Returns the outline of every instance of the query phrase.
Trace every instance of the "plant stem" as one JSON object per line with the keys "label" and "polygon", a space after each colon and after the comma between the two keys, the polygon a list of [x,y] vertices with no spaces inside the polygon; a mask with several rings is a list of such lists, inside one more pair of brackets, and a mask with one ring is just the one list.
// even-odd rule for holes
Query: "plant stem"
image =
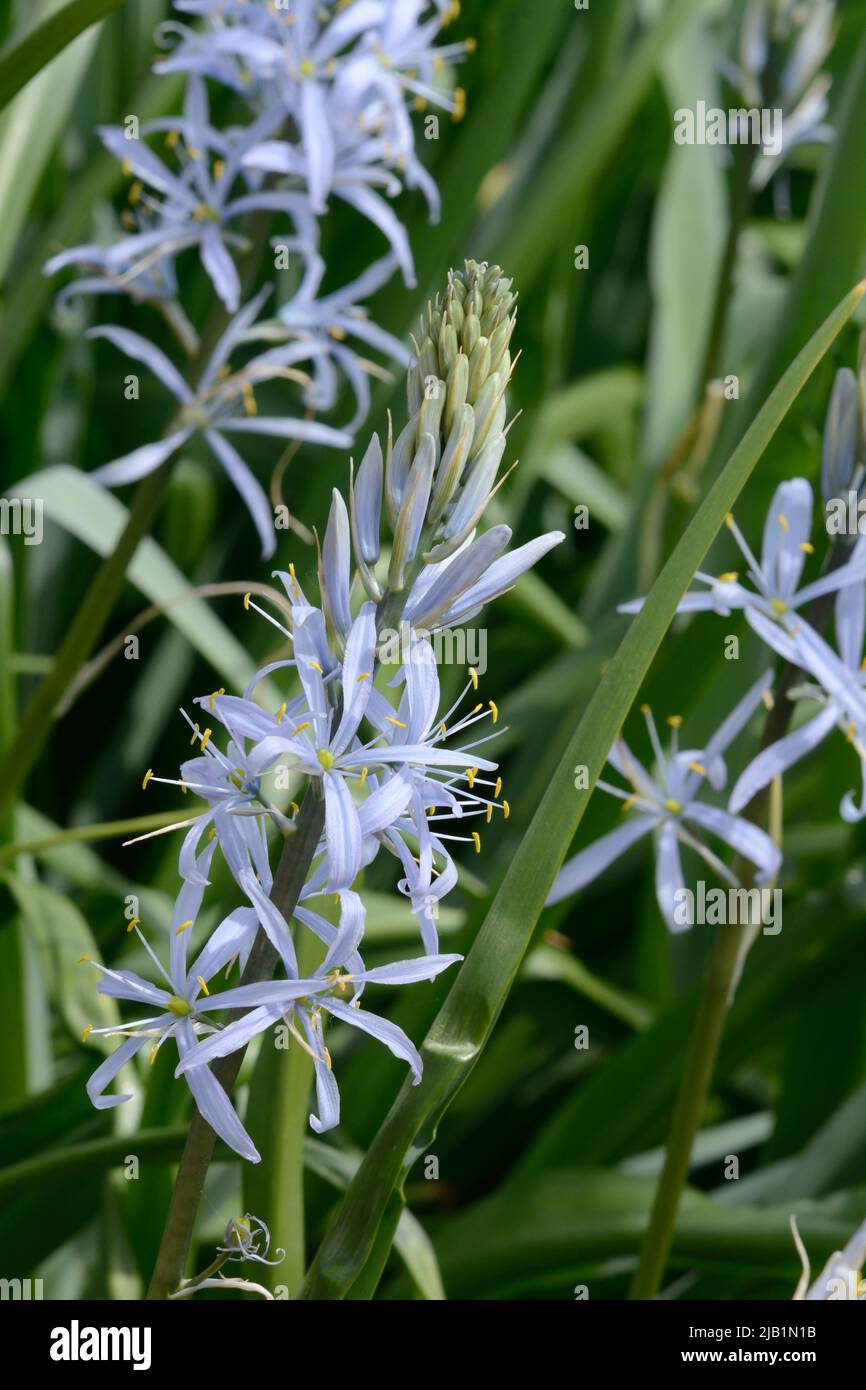
{"label": "plant stem", "polygon": [[[179,1167],[156,1264],[147,1295],[148,1300],[166,1299],[178,1286],[182,1278],[201,1195],[216,1141],[216,1134],[195,1109]],[[285,842],[275,876],[271,898],[287,920],[291,918],[308,874],[324,823],[324,804],[317,788],[311,786],[307,792],[293,833]],[[278,958],[263,931],[257,934],[241,983],[246,984],[270,978]],[[246,1052],[244,1048],[214,1063],[212,1071],[228,1094],[232,1091]]]}
{"label": "plant stem", "polygon": [[703,400],[707,383],[717,375],[723,344],[740,236],[747,220],[751,203],[750,181],[757,149],[749,144],[736,145],[727,236],[722,255],[704,359],[698,383],[697,406]]}
{"label": "plant stem", "polygon": [[741,948],[749,928],[747,923],[718,927],[709,968],[690,1041],[669,1135],[664,1167],[656,1192],[650,1220],[642,1245],[637,1269],[629,1294],[630,1299],[652,1299],[656,1294],[664,1272],[671,1243],[682,1191],[686,1181],[694,1140],[700,1121],[713,1072],[724,1025],[731,988],[735,979]]}

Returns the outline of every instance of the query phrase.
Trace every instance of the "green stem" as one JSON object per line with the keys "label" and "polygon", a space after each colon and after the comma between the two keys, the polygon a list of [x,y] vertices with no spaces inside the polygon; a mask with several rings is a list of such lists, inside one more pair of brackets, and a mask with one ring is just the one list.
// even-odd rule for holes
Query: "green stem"
{"label": "green stem", "polygon": [[690,1041],[668,1140],[664,1167],[656,1192],[649,1224],[642,1245],[637,1269],[629,1294],[630,1299],[650,1299],[655,1296],[664,1273],[671,1244],[682,1191],[686,1181],[695,1136],[697,1132],[715,1065],[731,992],[748,924],[720,925],[715,939],[709,968]]}
{"label": "green stem", "polygon": [[[147,1296],[149,1300],[166,1300],[181,1282],[201,1195],[216,1141],[214,1132],[196,1109],[193,1116],[177,1175],[156,1264]],[[307,791],[293,834],[285,842],[275,877],[271,898],[287,920],[291,919],[308,874],[324,823],[324,804],[315,786]],[[263,932],[258,932],[241,983],[246,984],[270,978],[278,958]],[[229,1094],[234,1085],[246,1052],[244,1048],[214,1063],[214,1074]]]}

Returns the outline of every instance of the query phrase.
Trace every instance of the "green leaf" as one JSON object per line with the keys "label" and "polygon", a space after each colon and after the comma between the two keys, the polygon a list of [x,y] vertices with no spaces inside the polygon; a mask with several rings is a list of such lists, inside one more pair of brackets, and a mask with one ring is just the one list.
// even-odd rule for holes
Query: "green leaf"
{"label": "green leaf", "polygon": [[47,13],[28,28],[23,34],[14,36],[0,51],[0,109],[56,56],[84,31],[120,8],[127,0],[68,0],[64,3],[54,0]]}
{"label": "green leaf", "polygon": [[[217,672],[238,688],[243,688],[256,669],[256,664],[205,601],[199,598],[178,602],[191,590],[188,580],[154,540],[146,538],[139,545],[127,571],[128,579],[154,603],[166,606],[165,615]],[[55,466],[29,476],[9,491],[11,496],[42,497],[46,518],[60,525],[102,557],[108,555],[114,547],[128,516],[127,509],[109,492],[80,471],[67,466]],[[267,693],[268,686],[263,682],[259,689]],[[271,687],[268,697],[275,698],[276,693]]]}
{"label": "green leaf", "polygon": [[[645,605],[631,625],[580,720],[455,982],[423,1045],[424,1075],[420,1086],[404,1086],[366,1156],[336,1218],[320,1247],[300,1296],[341,1298],[358,1276],[375,1241],[377,1229],[392,1192],[412,1158],[412,1143],[429,1141],[439,1119],[482,1051],[511,987],[552,884],[582,818],[593,787],[682,597],[734,502],[794,400],[862,298],[866,284],[859,285],[846,296],[788,368],[696,514],[652,588]],[[575,789],[573,769],[578,763],[587,766],[589,789]]]}

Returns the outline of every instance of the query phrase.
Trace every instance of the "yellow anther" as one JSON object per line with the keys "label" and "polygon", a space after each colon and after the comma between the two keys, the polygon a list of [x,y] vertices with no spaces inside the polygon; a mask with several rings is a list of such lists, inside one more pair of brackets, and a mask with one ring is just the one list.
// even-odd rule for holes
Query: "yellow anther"
{"label": "yellow anther", "polygon": [[492,821],[493,808],[493,803],[488,803],[486,810],[486,820],[488,824]]}
{"label": "yellow anther", "polygon": [[363,672],[358,675],[357,679],[357,683],[361,683],[362,681],[371,677],[371,673],[367,672]]}
{"label": "yellow anther", "polygon": [[200,728],[196,722],[193,726],[193,732],[190,741],[191,746],[195,742],[197,738],[201,739],[201,732]]}
{"label": "yellow anther", "polygon": [[177,927],[176,931],[176,935],[179,935],[193,926],[194,919],[189,919]]}
{"label": "yellow anther", "polygon": [[133,168],[131,162],[128,160],[124,160],[121,165],[122,173],[127,177],[132,177],[133,173]]}
{"label": "yellow anther", "polygon": [[149,782],[154,776],[153,769],[148,769],[142,781],[142,790],[146,789]]}
{"label": "yellow anther", "polygon": [[730,529],[734,524],[734,518],[732,512],[728,512],[725,516],[724,520],[724,524]]}
{"label": "yellow anther", "polygon": [[683,722],[683,717],[680,715],[672,715],[667,717],[666,723],[673,729],[677,729],[681,727]]}
{"label": "yellow anther", "polygon": [[311,721],[304,721],[292,731],[293,735],[294,736],[313,726]]}
{"label": "yellow anther", "polygon": [[333,767],[334,761],[334,755],[327,749],[319,749],[317,756],[318,761],[325,772],[329,771]]}
{"label": "yellow anther", "polygon": [[478,688],[478,673],[476,669],[477,668],[469,667],[468,672],[473,687],[476,691]]}
{"label": "yellow anther", "polygon": [[471,712],[473,715],[478,713],[484,709],[483,703],[478,703]]}
{"label": "yellow anther", "polygon": [[503,800],[502,805],[503,813],[506,820],[510,817],[510,805],[507,800]]}
{"label": "yellow anther", "polygon": [[258,414],[258,409],[256,400],[252,385],[249,381],[244,381],[241,386],[241,391],[245,413],[250,416],[254,416]]}
{"label": "yellow anther", "polygon": [[501,792],[502,786],[502,777],[497,777],[494,790],[494,797],[497,798]]}
{"label": "yellow anther", "polygon": [[705,776],[706,774],[706,769],[703,765],[696,761],[690,761],[687,767],[692,771],[700,775]]}
{"label": "yellow anther", "polygon": [[80,1041],[83,1045],[86,1042],[93,1028],[93,1024],[88,1024],[84,1029],[81,1035]]}
{"label": "yellow anther", "polygon": [[324,1059],[329,1070],[332,1070],[332,1061],[331,1056],[327,1048],[323,1046],[323,1053]]}
{"label": "yellow anther", "polygon": [[631,809],[638,802],[639,798],[637,794],[633,794],[623,801],[620,810],[624,813]]}
{"label": "yellow anther", "polygon": [[427,109],[427,103],[426,99],[418,95],[414,100],[413,105],[415,111],[422,112]]}
{"label": "yellow anther", "polygon": [[385,716],[385,722],[389,722],[399,728],[405,728],[407,727],[406,723],[392,716]]}
{"label": "yellow anther", "polygon": [[778,598],[771,599],[771,606],[775,613],[782,615],[788,611],[789,605],[784,601]]}
{"label": "yellow anther", "polygon": [[246,611],[249,611],[251,595],[249,591],[243,595],[243,605]]}
{"label": "yellow anther", "polygon": [[336,341],[342,341],[346,339],[347,335],[347,331],[339,325],[332,325],[328,331],[331,338]]}
{"label": "yellow anther", "polygon": [[197,160],[201,157],[201,151],[196,147],[187,145],[187,153],[190,159]]}
{"label": "yellow anther", "polygon": [[188,795],[189,790],[186,784],[180,783],[180,789],[184,795]]}
{"label": "yellow anther", "polygon": [[133,932],[137,926],[140,926],[140,919],[137,917],[135,917],[129,921],[126,929],[128,934]]}
{"label": "yellow anther", "polygon": [[640,707],[640,712],[645,716],[651,714],[651,707],[647,704],[642,704]]}
{"label": "yellow anther", "polygon": [[677,800],[672,798],[665,801],[664,806],[667,811],[674,815],[679,815],[682,809],[681,803]]}
{"label": "yellow anther", "polygon": [[470,768],[465,772],[470,789],[474,789],[474,782],[478,772],[478,768]]}
{"label": "yellow anther", "polygon": [[311,667],[316,670],[319,674],[324,675],[323,668],[317,660],[312,660],[310,663]]}
{"label": "yellow anther", "polygon": [[152,1066],[155,1062],[159,1049],[159,1042],[155,1042],[151,1047],[149,1055],[149,1064]]}
{"label": "yellow anther", "polygon": [[359,781],[359,789],[361,792],[364,788],[366,780],[368,773],[368,767],[363,767],[361,773]]}
{"label": "yellow anther", "polygon": [[300,64],[300,73],[302,77],[311,77],[315,72],[315,64],[313,60],[305,57]]}
{"label": "yellow anther", "polygon": [[805,554],[810,555],[814,553],[814,546],[809,542],[801,542],[799,547]]}
{"label": "yellow anther", "polygon": [[719,582],[726,583],[735,583],[738,579],[738,572],[729,571],[721,574],[718,576]]}
{"label": "yellow anther", "polygon": [[166,134],[164,142],[166,148],[173,149],[176,145],[179,139],[179,131],[175,129],[171,129]]}
{"label": "yellow anther", "polygon": [[291,801],[290,804],[295,814],[295,815],[299,814],[300,808],[298,804],[294,801]]}
{"label": "yellow anther", "polygon": [[770,711],[774,708],[775,702],[773,695],[768,689],[762,693],[762,701],[766,709]]}
{"label": "yellow anther", "polygon": [[128,196],[128,200],[131,206],[136,206],[140,200],[144,189],[143,184],[139,181],[137,181],[130,186]]}
{"label": "yellow anther", "polygon": [[855,736],[856,730],[855,724],[851,723],[845,728],[845,735],[846,739],[849,743],[853,742]]}
{"label": "yellow anther", "polygon": [[472,837],[475,847],[476,853],[480,854],[481,848],[481,841],[480,834],[476,831],[472,831]]}
{"label": "yellow anther", "polygon": [[780,513],[777,518],[779,524],[783,532],[788,533],[790,529],[789,523],[785,515]]}
{"label": "yellow anther", "polygon": [[200,746],[201,751],[204,751],[212,735],[212,728],[207,727],[202,736]]}
{"label": "yellow anther", "polygon": [[209,996],[210,992],[206,983],[202,976],[198,975],[196,978],[201,987],[202,990],[205,996]]}
{"label": "yellow anther", "polygon": [[429,806],[426,812],[428,816],[433,816],[436,811],[436,806]]}
{"label": "yellow anther", "polygon": [[212,841],[216,838],[217,834],[217,829],[215,825],[212,825],[208,832],[208,840]]}
{"label": "yellow anther", "polygon": [[222,177],[225,171],[225,161],[221,159],[214,160],[213,169],[213,176],[214,180],[219,181]]}
{"label": "yellow anther", "polygon": [[214,709],[214,703],[217,696],[225,695],[225,688],[220,688],[212,692],[209,698],[209,707],[212,713]]}
{"label": "yellow anther", "polygon": [[286,712],[287,707],[285,702],[283,702],[278,711],[276,717],[276,722],[279,726]]}
{"label": "yellow anther", "polygon": [[447,734],[447,726],[443,720],[439,727],[439,731],[442,738],[445,738]]}
{"label": "yellow anther", "polygon": [[497,704],[492,700],[488,702],[492,717],[492,721],[495,725],[498,720],[499,712]]}
{"label": "yellow anther", "polygon": [[76,964],[84,963],[91,963],[93,959],[85,954],[77,959]]}

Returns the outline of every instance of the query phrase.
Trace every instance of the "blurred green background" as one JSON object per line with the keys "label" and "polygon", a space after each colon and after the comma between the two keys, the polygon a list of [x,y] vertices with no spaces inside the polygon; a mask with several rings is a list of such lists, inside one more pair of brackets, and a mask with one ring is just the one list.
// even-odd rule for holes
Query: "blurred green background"
{"label": "blurred green background", "polygon": [[[723,93],[722,61],[735,55],[742,4],[594,0],[584,12],[566,0],[467,0],[449,37],[477,36],[479,48],[460,70],[469,113],[423,149],[443,195],[442,223],[429,227],[420,196],[401,199],[419,274],[415,292],[395,277],[370,305],[374,319],[402,336],[463,255],[499,262],[520,292],[509,455],[521,463],[496,502],[518,541],[560,527],[569,538],[489,614],[486,695],[497,700],[508,728],[499,746],[512,816],[490,828],[440,919],[445,949],[466,951],[477,907],[497,886],[600,671],[627,627],[615,603],[645,590],[719,466],[796,350],[866,268],[866,2],[838,5],[840,31],[829,58],[832,143],[798,150],[774,184],[756,195],[739,240],[719,369],[741,381],[706,459],[670,465],[696,405],[729,217],[732,175],[715,150],[673,144],[672,110]],[[78,1039],[98,1010],[92,976],[74,965],[86,953],[136,967],[137,948],[125,931],[124,900],[136,894],[145,923],[164,929],[176,886],[176,839],[120,848],[123,833],[55,835],[177,807],[168,789],[140,791],[147,766],[170,777],[189,745],[177,707],[220,684],[235,689],[275,648],[234,594],[176,603],[140,629],[140,659],[114,654],[68,709],[36,766],[0,856],[0,1274],[44,1276],[46,1298],[138,1297],[153,1261],[190,1102],[166,1055],[138,1073],[134,1103],[100,1115],[83,1090],[99,1054]],[[623,1297],[652,1192],[708,938],[705,929],[671,941],[656,911],[651,857],[645,845],[577,898],[546,913],[491,1042],[406,1189],[412,1211],[377,1297],[532,1298]],[[800,1271],[787,1223],[794,1211],[815,1264],[842,1242],[866,1212],[865,832],[838,819],[838,801],[859,773],[840,738],[786,780],[782,935],[757,942],[732,1011],[671,1259],[676,1294],[686,1298],[789,1297]],[[167,0],[132,0],[21,92],[0,118],[0,444],[3,490],[54,464],[86,471],[151,438],[166,401],[144,373],[139,404],[123,400],[124,361],[82,331],[107,319],[160,337],[160,324],[127,302],[93,299],[59,320],[41,265],[56,249],[98,236],[125,195],[121,173],[93,134],[94,125],[174,110],[179,87],[149,75],[155,25],[168,13]],[[56,648],[95,570],[105,522],[70,475],[54,475],[43,546],[0,537],[0,742]],[[150,602],[182,598],[185,585],[268,582],[252,528],[221,473],[191,453],[175,472],[141,585],[127,583],[104,639],[127,633]],[[697,745],[762,668],[756,640],[738,618],[675,625],[642,695],[660,714],[681,713]],[[381,1049],[334,1032],[344,1120],[328,1145],[308,1143],[307,1234],[311,1253],[353,1160],[372,1138],[401,1081],[401,1067]],[[797,473],[817,479],[823,418],[836,366],[856,364],[857,325],[850,325],[799,398],[737,506],[739,524],[754,543],[776,482]],[[322,531],[332,486],[345,484],[345,459],[304,446],[289,464],[281,486],[292,514]],[[416,927],[385,863],[368,872],[369,964],[415,949]],[[339,204],[323,224],[330,289],[382,254],[380,234]],[[197,1231],[203,1265],[227,1218],[247,1208],[238,1161],[213,1166]],[[374,1001],[419,1041],[449,982]],[[301,536],[281,533],[276,564],[313,576],[316,551]],[[362,441],[404,405],[398,380],[379,386]],[[618,808],[594,797],[575,849],[614,825]],[[0,11],[0,42],[39,6],[7,4]],[[280,451],[263,440],[252,460],[267,480]],[[233,902],[227,874],[210,908],[210,923]],[[208,291],[202,272],[189,263],[188,305]],[[722,660],[725,634],[742,636],[740,661]],[[579,503],[589,505],[589,530],[572,525]],[[724,1179],[727,1156],[739,1157],[739,1181]],[[578,1026],[589,1027],[589,1048],[574,1045]],[[463,672],[444,669],[445,696]],[[716,569],[734,563],[723,540]]]}

